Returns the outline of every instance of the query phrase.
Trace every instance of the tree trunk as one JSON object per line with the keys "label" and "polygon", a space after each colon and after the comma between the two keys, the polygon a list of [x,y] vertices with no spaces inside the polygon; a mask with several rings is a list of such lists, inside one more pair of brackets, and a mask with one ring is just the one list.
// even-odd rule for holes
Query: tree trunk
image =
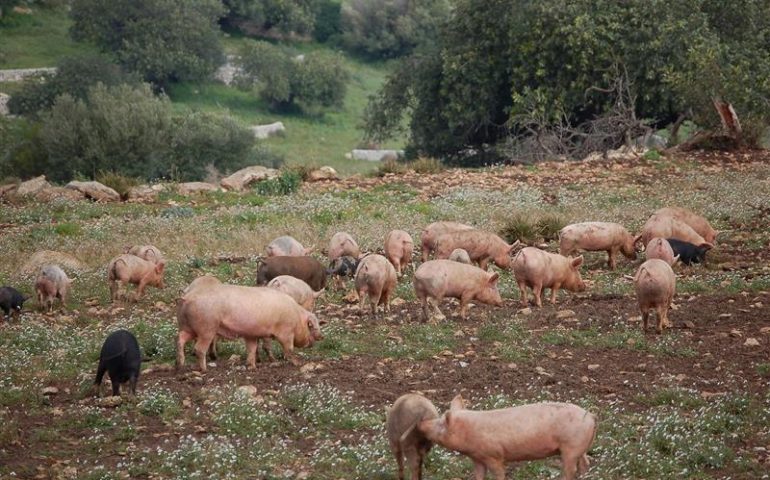
{"label": "tree trunk", "polygon": [[727,134],[735,140],[737,146],[740,147],[743,145],[742,130],[738,116],[733,107],[730,103],[725,102],[718,98],[714,98],[712,101],[720,117],[723,127]]}

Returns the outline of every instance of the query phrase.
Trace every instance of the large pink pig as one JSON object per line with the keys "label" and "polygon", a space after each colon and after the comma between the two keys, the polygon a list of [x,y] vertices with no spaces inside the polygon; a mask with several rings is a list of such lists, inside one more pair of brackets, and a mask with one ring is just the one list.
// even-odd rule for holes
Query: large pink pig
{"label": "large pink pig", "polygon": [[386,312],[390,312],[390,295],[395,292],[397,280],[396,270],[393,266],[384,256],[377,254],[370,254],[362,258],[357,267],[354,280],[355,285],[360,301],[360,312],[363,313],[366,300],[368,295],[371,306],[372,315],[377,317],[377,306],[383,305]]}
{"label": "large pink pig", "polygon": [[566,226],[559,233],[560,255],[569,256],[581,251],[606,251],[608,255],[608,267],[614,270],[616,266],[616,256],[620,252],[629,259],[635,260],[637,256],[633,237],[621,224],[606,222],[585,222]]}
{"label": "large pink pig", "polygon": [[145,260],[150,261],[156,264],[165,263],[164,257],[160,250],[156,247],[151,245],[136,245],[132,246],[127,246],[124,253],[137,256]]}
{"label": "large pink pig", "polygon": [[672,303],[676,287],[676,277],[670,265],[661,259],[650,259],[641,265],[633,279],[638,302],[642,315],[644,331],[647,329],[650,312],[652,310],[656,311],[658,323],[656,329],[658,333],[662,333],[664,327],[670,326],[668,319],[668,311]]}
{"label": "large pink pig", "polygon": [[700,247],[705,247],[712,248],[714,245],[708,242],[691,227],[685,223],[669,216],[653,214],[648,220],[642,228],[641,232],[635,239],[635,243],[641,241],[644,246],[653,238],[657,237],[664,238],[672,238],[693,244]]}
{"label": "large pink pig", "polygon": [[346,232],[337,232],[331,238],[328,249],[328,257],[331,262],[342,256],[350,256],[357,259],[361,257],[361,252],[359,246],[350,234]]}
{"label": "large pink pig", "polygon": [[281,256],[306,256],[310,254],[313,248],[306,248],[299,242],[291,236],[280,236],[272,241],[266,248],[266,257]]}
{"label": "large pink pig", "polygon": [[670,244],[665,238],[655,237],[649,241],[645,249],[647,259],[660,259],[672,266],[675,264],[678,259],[673,250]]}
{"label": "large pink pig", "polygon": [[463,230],[440,235],[435,242],[437,259],[448,259],[455,249],[464,249],[468,254],[472,262],[477,263],[481,269],[486,270],[490,260],[499,267],[505,269],[510,268],[511,260],[511,253],[519,242],[509,245],[504,240],[494,233],[478,230]]}
{"label": "large pink pig", "polygon": [[421,301],[424,321],[429,321],[428,304],[432,302],[437,320],[445,318],[438,306],[445,297],[458,298],[461,306],[460,315],[464,320],[467,316],[468,303],[474,300],[487,304],[502,306],[503,302],[498,289],[499,274],[491,273],[474,266],[448,260],[439,259],[423,263],[416,271],[414,277],[414,285],[417,298]]}
{"label": "large pink pig", "polygon": [[414,243],[412,238],[409,233],[403,230],[391,230],[386,237],[384,248],[385,255],[395,268],[398,276],[401,276],[403,270],[411,263],[411,259],[414,248]]}
{"label": "large pink pig", "polygon": [[468,230],[473,230],[474,227],[464,224],[456,222],[442,221],[429,224],[423,231],[421,235],[421,241],[422,261],[424,262],[428,261],[429,256],[435,249],[435,242],[438,237],[443,234],[457,231]]}
{"label": "large pink pig", "polygon": [[526,247],[519,252],[513,262],[513,270],[521,295],[521,303],[525,308],[528,304],[527,293],[527,286],[532,289],[537,307],[542,307],[541,295],[544,288],[551,288],[551,303],[555,305],[558,289],[563,288],[572,291],[584,291],[586,287],[580,275],[580,267],[583,262],[583,256],[573,258],[547,252],[534,247]]}
{"label": "large pink pig", "polygon": [[266,286],[273,288],[286,294],[295,299],[298,304],[307,310],[312,312],[317,298],[323,294],[324,290],[316,292],[303,280],[287,275],[282,275],[272,279]]}
{"label": "large pink pig", "polygon": [[687,209],[680,207],[667,207],[655,211],[655,215],[668,216],[689,225],[694,231],[704,238],[705,241],[713,245],[719,232],[713,229],[708,221],[703,217]]}
{"label": "large pink pig", "polygon": [[561,456],[563,480],[572,480],[586,472],[589,467],[588,451],[596,436],[597,425],[596,416],[574,404],[545,402],[495,410],[475,411],[466,409],[462,398],[458,395],[452,402],[449,410],[437,419],[425,419],[418,424],[418,429],[427,439],[444,447],[468,456],[475,464],[474,475],[476,480],[483,480],[489,470],[497,480],[505,480],[505,464],[512,462],[541,459],[557,455]]}
{"label": "large pink pig", "polygon": [[55,298],[59,298],[61,302],[61,307],[66,309],[66,300],[73,280],[68,278],[65,272],[57,265],[47,265],[42,267],[35,283],[35,288],[39,305],[43,309],[47,309],[50,313],[53,309],[53,303]]}
{"label": "large pink pig", "polygon": [[196,339],[195,350],[201,371],[206,371],[206,353],[217,336],[227,339],[243,338],[246,344],[248,365],[252,368],[256,367],[258,340],[274,338],[281,344],[285,357],[294,364],[299,363],[294,353],[294,348],[310,347],[317,340],[322,339],[319,322],[316,316],[301,307],[289,296],[272,288],[262,287],[249,287],[223,284],[218,286],[212,285],[208,288],[195,288],[183,296],[178,302],[177,315],[179,330],[177,344],[177,369],[185,365],[184,346],[188,341]]}
{"label": "large pink pig", "polygon": [[137,285],[134,300],[138,300],[142,295],[147,284],[159,288],[165,288],[163,278],[165,263],[162,262],[157,264],[131,254],[122,254],[112,259],[107,267],[108,277],[108,281],[110,288],[112,301],[114,302],[118,299],[120,291],[119,282],[124,288],[129,283]]}

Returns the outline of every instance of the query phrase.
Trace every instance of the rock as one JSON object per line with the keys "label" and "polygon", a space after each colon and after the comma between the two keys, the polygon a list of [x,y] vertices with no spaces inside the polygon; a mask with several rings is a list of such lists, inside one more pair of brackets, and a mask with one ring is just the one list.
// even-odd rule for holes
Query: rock
{"label": "rock", "polygon": [[97,406],[103,407],[112,408],[116,407],[122,404],[122,397],[118,396],[109,396],[105,397],[99,398],[96,401]]}
{"label": "rock", "polygon": [[242,360],[241,359],[240,355],[236,354],[233,354],[229,357],[228,362],[228,363],[233,364],[238,363]]}
{"label": "rock", "polygon": [[543,367],[537,366],[536,368],[535,366],[535,370],[539,375],[546,376],[552,376],[551,374],[546,371]]}
{"label": "rock", "polygon": [[586,367],[591,371],[594,371],[600,368],[600,365],[598,364],[590,364]]}
{"label": "rock", "polygon": [[764,327],[760,328],[760,333],[765,334],[770,334],[770,327]]}
{"label": "rock", "polygon": [[556,317],[558,319],[564,319],[568,318],[573,317],[575,316],[575,312],[571,310],[561,310],[557,312]]}
{"label": "rock", "polygon": [[694,322],[687,320],[685,321],[683,321],[682,324],[683,328],[690,329],[696,328]]}
{"label": "rock", "polygon": [[10,113],[7,105],[9,100],[10,100],[10,96],[9,95],[4,93],[0,93],[0,116],[6,116]]}
{"label": "rock", "polygon": [[50,183],[46,181],[45,175],[41,175],[30,180],[20,183],[15,193],[19,196],[28,196],[33,195],[43,189],[51,187]]}
{"label": "rock", "polygon": [[355,160],[361,160],[373,162],[377,162],[391,160],[395,161],[396,160],[404,155],[404,150],[375,150],[355,149],[351,151],[351,158]]}
{"label": "rock", "polygon": [[261,166],[251,166],[240,170],[221,180],[220,185],[227,190],[241,191],[251,184],[262,180],[274,178],[278,175],[278,171],[275,169],[268,168]]}
{"label": "rock", "polygon": [[7,196],[13,195],[17,190],[19,185],[15,184],[6,184],[1,186],[0,187],[0,198]]}
{"label": "rock", "polygon": [[116,202],[121,200],[120,195],[113,189],[104,185],[99,182],[93,181],[79,182],[81,181],[71,181],[65,187],[82,192],[86,197],[99,202]]}
{"label": "rock", "polygon": [[54,395],[59,393],[59,389],[58,388],[53,386],[49,386],[42,389],[42,394],[45,395]]}
{"label": "rock", "polygon": [[154,185],[141,185],[130,188],[127,194],[127,201],[134,202],[153,201],[157,199],[160,193],[165,187],[159,184]]}
{"label": "rock", "polygon": [[256,139],[266,139],[272,136],[282,134],[286,131],[284,124],[279,121],[271,124],[261,125],[255,125],[250,127]]}
{"label": "rock", "polygon": [[324,166],[320,168],[312,171],[308,175],[307,181],[311,182],[327,180],[335,180],[339,179],[339,175],[334,168],[328,166]]}
{"label": "rock", "polygon": [[728,313],[718,314],[718,318],[722,319],[724,318],[728,318],[732,317],[732,314]]}
{"label": "rock", "polygon": [[59,187],[53,186],[54,187],[45,188],[34,194],[35,199],[44,202],[49,202],[56,199],[61,199],[65,200],[76,201],[85,199],[85,195],[81,192],[63,187]]}
{"label": "rock", "polygon": [[216,191],[220,188],[210,183],[202,182],[187,182],[178,185],[178,194],[187,196],[188,195],[206,192]]}
{"label": "rock", "polygon": [[742,336],[742,332],[740,330],[734,329],[729,332],[730,337],[731,336],[737,338]]}
{"label": "rock", "polygon": [[526,307],[519,310],[518,313],[522,314],[523,315],[529,315],[532,313],[532,309],[530,307]]}
{"label": "rock", "polygon": [[257,395],[257,389],[255,386],[249,385],[244,385],[239,387],[238,387],[237,391],[242,394],[245,394],[246,396],[253,397]]}
{"label": "rock", "polygon": [[403,298],[397,297],[391,301],[391,305],[394,306],[399,306],[405,304],[406,302]]}
{"label": "rock", "polygon": [[585,376],[582,376],[580,379],[582,383],[586,383],[590,381],[589,377]]}
{"label": "rock", "polygon": [[356,290],[352,289],[343,297],[343,301],[350,304],[354,304],[358,302],[359,300],[358,294]]}
{"label": "rock", "polygon": [[89,269],[86,265],[74,256],[64,253],[54,251],[44,250],[35,253],[27,260],[20,270],[21,274],[27,276],[35,274],[36,275],[42,266],[52,264],[58,265],[66,271],[83,271]]}
{"label": "rock", "polygon": [[755,338],[751,337],[749,339],[748,337],[744,343],[744,346],[751,347],[753,347],[760,346],[760,342]]}

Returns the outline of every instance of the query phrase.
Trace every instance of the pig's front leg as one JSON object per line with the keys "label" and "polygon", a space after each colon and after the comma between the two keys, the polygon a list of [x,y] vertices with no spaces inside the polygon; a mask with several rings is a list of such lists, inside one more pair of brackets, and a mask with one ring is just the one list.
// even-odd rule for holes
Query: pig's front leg
{"label": "pig's front leg", "polygon": [[557,283],[551,287],[551,298],[550,302],[555,305],[556,304],[557,294],[561,284]]}
{"label": "pig's front leg", "polygon": [[244,339],[245,344],[247,353],[247,366],[252,369],[256,369],[256,359],[257,355],[258,339]]}
{"label": "pig's front leg", "polygon": [[474,468],[474,476],[475,480],[484,480],[486,473],[486,467],[483,463],[479,462],[473,462],[475,463]]}

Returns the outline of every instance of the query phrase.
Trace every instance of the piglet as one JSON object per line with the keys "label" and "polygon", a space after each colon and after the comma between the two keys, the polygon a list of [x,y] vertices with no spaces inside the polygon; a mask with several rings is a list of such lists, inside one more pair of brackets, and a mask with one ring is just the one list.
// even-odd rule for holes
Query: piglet
{"label": "piglet", "polygon": [[693,263],[704,263],[706,259],[706,253],[711,249],[707,246],[699,246],[686,242],[672,238],[667,240],[673,251],[682,263],[686,265],[690,265]]}
{"label": "piglet", "polygon": [[272,241],[267,247],[266,250],[267,257],[278,256],[307,256],[312,252],[312,248],[306,248],[299,242],[291,236],[280,236]]}
{"label": "piglet", "polygon": [[487,304],[502,306],[503,302],[498,287],[499,274],[495,273],[490,273],[477,267],[448,260],[439,259],[423,263],[416,271],[414,277],[414,284],[416,295],[422,305],[423,321],[429,321],[428,304],[432,303],[438,320],[445,318],[437,305],[446,297],[459,298],[461,307],[460,314],[464,320],[467,316],[468,303],[474,300]]}
{"label": "piglet", "polygon": [[650,259],[641,265],[633,279],[638,302],[642,314],[643,324],[643,330],[647,329],[650,310],[656,310],[658,322],[656,331],[661,334],[664,327],[670,326],[668,319],[668,311],[672,303],[676,287],[676,277],[670,265],[661,259]]}
{"label": "piglet", "polygon": [[18,316],[22,310],[24,302],[30,298],[26,297],[13,287],[6,286],[1,288],[0,289],[0,306],[5,316],[11,315]]}
{"label": "piglet", "polygon": [[134,300],[138,300],[142,295],[146,286],[150,285],[161,289],[165,288],[163,277],[165,265],[163,262],[156,264],[152,262],[130,254],[122,254],[112,259],[107,267],[108,279],[112,302],[118,300],[120,293],[120,285],[124,288],[130,283],[137,285]]}
{"label": "piglet", "polygon": [[463,230],[440,235],[435,241],[436,249],[436,258],[441,259],[448,259],[452,251],[459,248],[466,250],[472,262],[477,264],[481,269],[486,270],[489,260],[501,268],[506,269],[510,268],[511,262],[511,253],[519,242],[509,245],[504,240],[494,233],[478,230]]}
{"label": "piglet", "polygon": [[438,419],[439,414],[433,403],[422,395],[410,393],[403,395],[396,400],[392,407],[386,409],[386,431],[389,444],[398,466],[398,480],[404,480],[404,456],[411,471],[411,480],[422,480],[422,463],[432,447],[432,443],[417,429],[417,424],[424,420]]}
{"label": "piglet", "polygon": [[360,311],[362,314],[368,295],[371,305],[372,316],[377,316],[377,306],[383,305],[386,312],[390,312],[390,296],[395,290],[397,279],[396,271],[392,264],[383,256],[378,254],[371,254],[364,257],[360,262],[356,271],[355,278],[355,287],[360,300]]}
{"label": "piglet", "polygon": [[688,225],[708,243],[713,245],[719,232],[713,229],[707,219],[687,209],[680,207],[667,207],[657,210],[655,213],[656,215],[667,216],[675,219]]}
{"label": "piglet", "polygon": [[307,310],[312,312],[317,298],[323,294],[323,290],[316,292],[303,280],[287,275],[284,275],[273,278],[266,286],[272,288],[287,294],[291,297],[301,306]]}
{"label": "piglet", "polygon": [[588,451],[596,436],[597,424],[595,415],[574,404],[545,402],[487,411],[475,411],[466,409],[462,398],[458,395],[451,403],[450,409],[439,418],[422,420],[417,428],[429,440],[444,447],[468,456],[475,464],[475,480],[483,480],[488,469],[499,480],[505,480],[505,464],[512,462],[541,459],[557,455],[561,456],[563,480],[572,480],[586,472],[589,467]]}
{"label": "piglet", "polygon": [[62,308],[66,308],[66,299],[73,280],[68,278],[65,272],[58,265],[46,265],[41,268],[41,271],[36,280],[35,286],[38,302],[42,309],[47,309],[50,313],[53,309],[53,303],[56,298],[60,299]]}
{"label": "piglet", "polygon": [[678,259],[675,254],[670,243],[665,238],[656,237],[650,240],[645,249],[647,259],[660,259],[672,266],[675,264]]}
{"label": "piglet", "polygon": [[606,251],[608,255],[608,265],[610,269],[614,270],[616,266],[616,258],[619,252],[629,259],[635,260],[637,256],[633,237],[621,224],[606,222],[585,222],[566,226],[559,233],[560,255],[568,256],[581,251]]}
{"label": "piglet", "polygon": [[150,245],[127,246],[124,253],[134,255],[156,264],[165,263],[165,260],[163,255],[157,247]]}
{"label": "piglet", "polygon": [[544,288],[551,288],[551,303],[555,305],[558,289],[563,288],[575,292],[584,291],[586,287],[579,270],[583,262],[583,256],[573,258],[547,252],[534,247],[526,247],[519,252],[513,262],[513,270],[521,295],[521,303],[525,308],[528,304],[527,293],[527,286],[532,289],[537,307],[542,307],[541,295]]}
{"label": "piglet", "polygon": [[467,251],[458,247],[457,249],[453,250],[449,256],[448,260],[471,265],[472,263]]}
{"label": "piglet", "polygon": [[359,246],[350,234],[346,232],[338,232],[333,235],[330,241],[328,249],[328,257],[331,262],[340,257],[345,256],[351,256],[357,259],[361,257],[361,252]]}
{"label": "piglet", "polygon": [[444,221],[430,223],[422,232],[421,237],[421,242],[422,262],[426,262],[435,249],[435,243],[437,238],[441,235],[457,231],[468,230],[474,230],[472,226],[456,222]]}
{"label": "piglet", "polygon": [[141,365],[141,352],[136,338],[130,331],[120,329],[110,334],[106,339],[101,349],[99,363],[94,384],[98,394],[100,392],[102,380],[106,371],[109,375],[112,386],[112,396],[120,396],[120,383],[129,382],[131,393],[136,396],[136,387]]}
{"label": "piglet", "polygon": [[392,263],[395,268],[397,275],[400,277],[404,269],[411,263],[411,259],[414,248],[414,243],[409,233],[403,230],[392,230],[387,235],[385,241],[384,250],[386,258]]}

